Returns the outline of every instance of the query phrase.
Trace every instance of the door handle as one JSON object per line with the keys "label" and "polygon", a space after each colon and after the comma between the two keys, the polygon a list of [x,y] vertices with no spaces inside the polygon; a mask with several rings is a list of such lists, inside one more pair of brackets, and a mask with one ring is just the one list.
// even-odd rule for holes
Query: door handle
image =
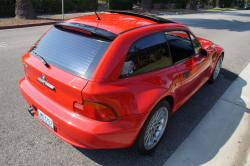
{"label": "door handle", "polygon": [[185,78],[189,76],[190,75],[190,71],[187,72],[183,74],[183,78]]}

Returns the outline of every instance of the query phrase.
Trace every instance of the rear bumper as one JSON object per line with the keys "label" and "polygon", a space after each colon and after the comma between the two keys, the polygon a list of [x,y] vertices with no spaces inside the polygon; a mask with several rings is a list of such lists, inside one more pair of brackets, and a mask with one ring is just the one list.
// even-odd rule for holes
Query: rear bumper
{"label": "rear bumper", "polygon": [[[73,145],[78,147],[92,149],[115,148],[122,148],[131,146],[136,138],[143,124],[149,113],[145,114],[136,115],[119,117],[117,120],[110,122],[101,122],[89,119],[82,116],[76,115],[73,111],[66,108],[60,105],[49,98],[38,90],[24,77],[20,80],[19,85],[22,94],[28,103],[35,111],[34,117],[48,129],[53,133],[65,141]],[[41,110],[44,113],[52,119],[55,127],[53,131],[37,118],[37,109]],[[72,105],[73,108],[73,102]]]}

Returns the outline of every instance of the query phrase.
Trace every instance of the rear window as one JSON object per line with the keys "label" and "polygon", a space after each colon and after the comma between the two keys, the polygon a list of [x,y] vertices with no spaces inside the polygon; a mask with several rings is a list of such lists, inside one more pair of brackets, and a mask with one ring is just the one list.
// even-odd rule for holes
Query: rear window
{"label": "rear window", "polygon": [[70,73],[89,80],[103,55],[111,43],[111,42],[106,41],[76,32],[60,29],[54,27],[46,33],[33,47],[30,51],[32,55],[36,56],[35,52],[36,53],[43,57],[48,63]]}

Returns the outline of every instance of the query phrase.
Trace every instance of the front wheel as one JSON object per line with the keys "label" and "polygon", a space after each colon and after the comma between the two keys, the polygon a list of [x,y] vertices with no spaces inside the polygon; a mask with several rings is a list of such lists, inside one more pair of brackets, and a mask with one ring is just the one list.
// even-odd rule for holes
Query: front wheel
{"label": "front wheel", "polygon": [[212,74],[209,80],[209,83],[214,83],[218,76],[220,72],[223,60],[223,58],[221,54],[217,61],[216,65]]}
{"label": "front wheel", "polygon": [[170,110],[170,106],[168,102],[166,101],[161,101],[161,102],[157,104],[150,114],[148,118],[142,128],[138,136],[137,140],[138,148],[138,152],[143,155],[151,153],[156,147],[159,143],[164,133],[168,122]]}

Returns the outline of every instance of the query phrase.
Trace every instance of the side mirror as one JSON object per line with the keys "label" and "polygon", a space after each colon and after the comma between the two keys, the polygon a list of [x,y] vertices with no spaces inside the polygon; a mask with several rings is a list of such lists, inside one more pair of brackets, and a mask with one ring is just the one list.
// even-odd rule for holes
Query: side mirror
{"label": "side mirror", "polygon": [[202,48],[200,48],[199,52],[200,56],[207,57],[208,57],[208,53],[207,50],[206,50]]}

